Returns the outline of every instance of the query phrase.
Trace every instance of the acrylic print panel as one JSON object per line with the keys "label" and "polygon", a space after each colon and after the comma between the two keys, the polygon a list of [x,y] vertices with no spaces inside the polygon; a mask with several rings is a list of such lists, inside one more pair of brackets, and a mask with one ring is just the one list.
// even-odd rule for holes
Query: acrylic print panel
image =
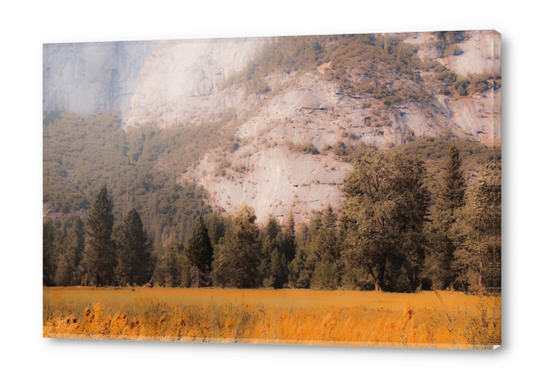
{"label": "acrylic print panel", "polygon": [[494,31],[450,31],[441,32],[97,43],[49,44],[44,46],[43,155],[43,337],[68,338],[480,349],[490,349],[501,344],[500,35]]}

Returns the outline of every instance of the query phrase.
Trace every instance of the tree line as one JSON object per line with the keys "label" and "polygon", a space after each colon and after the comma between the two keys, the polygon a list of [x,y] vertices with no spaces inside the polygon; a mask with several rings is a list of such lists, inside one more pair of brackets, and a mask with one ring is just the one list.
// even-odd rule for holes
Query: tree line
{"label": "tree line", "polygon": [[316,290],[346,289],[409,292],[425,289],[455,289],[469,292],[482,290],[491,291],[500,289],[500,228],[501,216],[500,161],[490,161],[477,178],[467,187],[458,148],[451,146],[446,167],[439,181],[436,205],[430,210],[430,184],[434,180],[420,157],[394,152],[379,151],[360,157],[344,181],[345,201],[340,215],[330,205],[322,212],[315,212],[309,221],[296,226],[291,212],[284,227],[272,216],[262,228],[257,227],[254,209],[243,203],[232,217],[214,213],[205,219],[200,215],[196,218],[186,245],[173,233],[157,247],[145,230],[137,209],[131,209],[125,219],[115,224],[112,202],[105,186],[101,188],[85,221],[78,218],[69,232],[56,227],[50,217],[45,220],[43,230],[43,285],[141,286],[146,284],[170,287],[199,287],[212,286],[242,288],[310,288]]}

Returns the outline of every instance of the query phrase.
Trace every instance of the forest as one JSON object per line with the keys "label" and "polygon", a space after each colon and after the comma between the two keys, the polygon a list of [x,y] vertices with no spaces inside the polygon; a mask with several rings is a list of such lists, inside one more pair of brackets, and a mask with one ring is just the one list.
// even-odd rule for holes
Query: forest
{"label": "forest", "polygon": [[[357,159],[344,183],[345,201],[342,210],[333,210],[330,205],[322,212],[315,212],[309,222],[295,225],[292,213],[283,227],[272,216],[263,228],[258,227],[253,209],[242,203],[233,216],[224,216],[219,212],[205,212],[196,209],[188,237],[184,242],[173,232],[159,245],[148,235],[137,208],[131,208],[123,219],[116,219],[115,205],[106,185],[102,185],[92,204],[88,218],[76,217],[71,227],[56,223],[49,216],[44,220],[43,234],[44,286],[92,285],[97,286],[134,286],[260,288],[310,288],[316,290],[368,290],[400,292],[412,292],[428,289],[495,292],[500,290],[500,264],[501,176],[500,157],[489,161],[478,176],[467,184],[459,150],[455,145],[450,145],[443,170],[438,179],[429,173],[424,159],[419,155],[409,155],[400,151],[373,151]],[[430,184],[436,181],[436,194],[432,197]]]}
{"label": "forest", "polygon": [[[287,140],[282,143],[294,154],[332,155],[335,160],[351,163],[353,169],[344,179],[344,203],[341,209],[328,208],[312,214],[309,221],[296,225],[291,211],[284,226],[273,217],[260,226],[252,208],[241,203],[233,216],[210,206],[210,196],[204,187],[180,178],[213,149],[221,159],[213,174],[228,177],[233,172],[243,172],[245,167],[228,163],[226,155],[240,148],[246,141],[236,136],[236,130],[266,101],[265,97],[244,115],[230,108],[210,119],[160,129],[150,124],[125,130],[118,112],[106,111],[87,116],[61,110],[43,114],[43,195],[44,215],[43,236],[44,286],[92,285],[97,286],[229,287],[240,288],[309,288],[317,290],[367,290],[409,292],[430,289],[473,291],[500,291],[500,146],[488,146],[475,141],[457,138],[451,130],[439,137],[415,136],[410,128],[404,145],[378,149],[360,140],[349,146],[340,141],[319,151],[312,143],[296,144]],[[319,71],[325,80],[336,82],[349,97],[368,99],[378,105],[372,112],[382,116],[378,122],[391,123],[383,114],[399,112],[394,106],[411,102],[434,105],[436,95],[446,95],[452,101],[500,87],[500,76],[487,74],[460,76],[436,61],[423,61],[417,54],[417,47],[402,41],[403,35],[373,35],[279,37],[267,44],[244,68],[223,80],[220,91],[233,87],[249,94],[271,95],[282,88],[269,88],[266,78],[274,74],[300,74]],[[440,57],[463,54],[456,44],[469,38],[468,32],[443,32],[433,41]],[[363,109],[371,104],[359,103]]]}

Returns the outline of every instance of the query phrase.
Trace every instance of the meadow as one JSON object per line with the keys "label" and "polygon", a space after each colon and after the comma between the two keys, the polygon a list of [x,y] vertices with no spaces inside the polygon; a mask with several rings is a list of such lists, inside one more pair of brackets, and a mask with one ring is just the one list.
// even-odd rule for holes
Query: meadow
{"label": "meadow", "polygon": [[500,296],[474,296],[456,292],[425,292],[413,294],[384,293],[355,291],[268,290],[152,288],[45,288],[43,300],[43,337],[70,338],[253,343],[364,346],[476,349],[492,349],[494,345],[500,345],[501,334]]}

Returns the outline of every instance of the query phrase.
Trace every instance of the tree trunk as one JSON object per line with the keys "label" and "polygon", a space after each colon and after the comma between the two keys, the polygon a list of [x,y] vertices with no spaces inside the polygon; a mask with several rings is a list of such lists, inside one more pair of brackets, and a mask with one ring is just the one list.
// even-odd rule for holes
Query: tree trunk
{"label": "tree trunk", "polygon": [[482,290],[482,286],[483,280],[482,281],[483,275],[483,262],[481,259],[480,264],[480,268],[479,285],[479,289]]}
{"label": "tree trunk", "polygon": [[383,291],[383,288],[382,288],[384,280],[385,267],[380,267],[382,268],[379,268],[375,282],[375,291],[380,292],[378,291]]}

